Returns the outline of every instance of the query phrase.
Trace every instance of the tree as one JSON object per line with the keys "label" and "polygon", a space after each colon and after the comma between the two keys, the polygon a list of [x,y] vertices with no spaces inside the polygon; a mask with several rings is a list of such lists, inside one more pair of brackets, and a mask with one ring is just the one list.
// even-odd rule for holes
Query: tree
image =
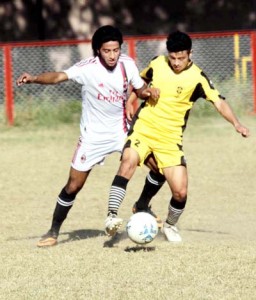
{"label": "tree", "polygon": [[97,27],[108,24],[112,24],[118,26],[122,31],[126,35],[159,34],[166,34],[170,31],[178,29],[190,32],[216,31],[248,29],[256,29],[256,0],[251,0],[243,2],[240,0],[186,0],[173,1],[159,0],[148,0],[139,5],[137,0],[92,0],[82,1],[56,0],[52,1],[40,0],[22,0],[16,1],[2,0],[0,4],[0,24],[1,28],[0,37],[2,42],[10,41],[31,40],[90,38]]}

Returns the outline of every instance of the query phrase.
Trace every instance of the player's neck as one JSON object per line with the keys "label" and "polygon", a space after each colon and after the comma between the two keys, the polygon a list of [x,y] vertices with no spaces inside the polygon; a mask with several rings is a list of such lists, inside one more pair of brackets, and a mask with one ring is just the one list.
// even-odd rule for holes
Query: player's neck
{"label": "player's neck", "polygon": [[99,60],[101,63],[107,70],[112,71],[116,68],[117,64],[116,64],[113,66],[111,66],[107,65],[105,61],[100,57],[99,56]]}

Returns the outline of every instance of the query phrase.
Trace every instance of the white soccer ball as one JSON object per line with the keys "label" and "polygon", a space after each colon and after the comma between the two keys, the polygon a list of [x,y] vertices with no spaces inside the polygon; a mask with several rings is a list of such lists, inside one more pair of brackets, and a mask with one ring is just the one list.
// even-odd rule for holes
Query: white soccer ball
{"label": "white soccer ball", "polygon": [[129,238],[134,242],[138,244],[146,244],[152,242],[156,236],[158,232],[158,227],[156,219],[150,214],[145,212],[140,212],[133,214],[128,221],[126,226],[126,230]]}

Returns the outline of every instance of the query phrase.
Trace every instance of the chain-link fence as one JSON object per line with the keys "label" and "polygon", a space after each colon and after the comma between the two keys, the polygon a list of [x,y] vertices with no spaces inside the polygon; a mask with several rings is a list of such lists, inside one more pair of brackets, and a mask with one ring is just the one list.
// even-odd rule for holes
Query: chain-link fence
{"label": "chain-link fence", "polygon": [[[204,71],[221,93],[224,96],[237,107],[250,111],[254,110],[254,98],[252,84],[253,84],[252,71],[251,37],[250,33],[238,35],[238,34],[223,35],[219,34],[198,35],[192,36],[193,40],[193,45],[192,60]],[[146,66],[150,59],[151,59],[155,56],[166,53],[166,39],[160,40],[148,40],[144,39],[136,42],[136,51],[138,67],[141,69]]]}
{"label": "chain-link fence", "polygon": [[[27,85],[22,88],[17,88],[15,84],[16,79],[21,73],[26,72],[33,74],[37,74],[48,71],[57,71],[64,70],[78,61],[91,55],[92,54],[90,41],[72,42],[65,41],[65,42],[15,44],[11,45],[11,70],[6,73],[6,58],[3,50],[5,46],[0,47],[0,60],[2,64],[0,80],[0,123],[9,122],[6,112],[8,105],[15,118],[20,113],[30,107],[36,108],[37,105],[53,106],[61,102],[76,101],[80,101],[81,97],[81,87],[71,81],[55,85]],[[251,32],[244,33],[233,33],[192,34],[193,44],[193,51],[192,58],[195,63],[200,66],[215,84],[219,91],[231,101],[237,103],[248,110],[254,110],[254,98],[252,85],[254,81],[252,69],[252,52],[251,41],[252,37]],[[122,47],[122,52],[134,57],[140,70],[146,66],[153,57],[162,54],[166,54],[166,37],[155,36],[133,37],[126,38]],[[12,90],[12,99],[8,99],[6,81],[6,76],[11,76],[10,85],[8,88]]]}

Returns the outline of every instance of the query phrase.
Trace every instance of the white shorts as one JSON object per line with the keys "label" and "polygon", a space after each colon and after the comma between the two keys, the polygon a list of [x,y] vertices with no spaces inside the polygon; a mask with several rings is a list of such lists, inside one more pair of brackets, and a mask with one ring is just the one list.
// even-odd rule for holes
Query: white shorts
{"label": "white shorts", "polygon": [[82,171],[87,171],[93,168],[97,164],[103,165],[105,160],[106,156],[114,152],[122,152],[126,136],[126,135],[118,139],[114,140],[106,140],[99,142],[101,143],[94,144],[86,142],[86,138],[80,137],[73,157],[71,165],[75,170]]}

